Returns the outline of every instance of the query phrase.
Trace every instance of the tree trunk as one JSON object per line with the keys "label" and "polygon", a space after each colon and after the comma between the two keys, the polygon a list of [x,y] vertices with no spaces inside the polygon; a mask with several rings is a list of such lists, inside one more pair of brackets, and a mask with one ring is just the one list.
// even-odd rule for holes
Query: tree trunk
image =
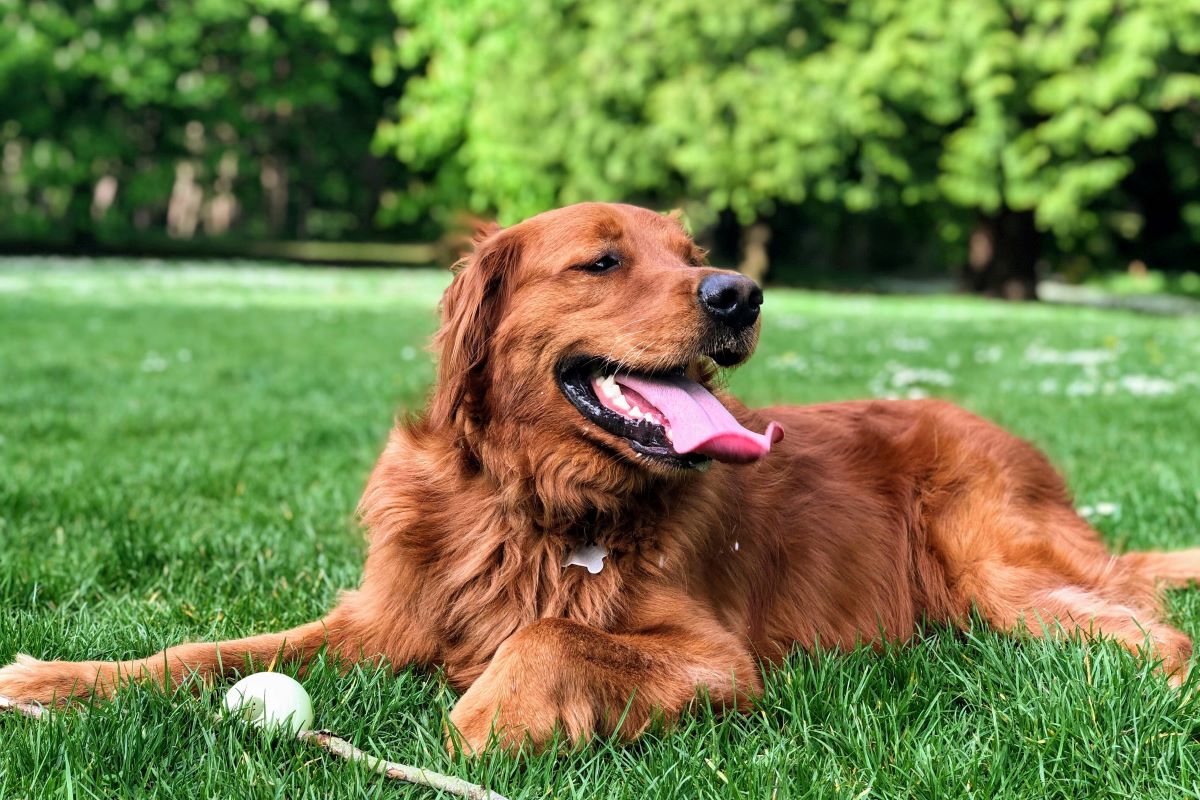
{"label": "tree trunk", "polygon": [[1003,209],[996,214],[980,217],[970,235],[967,266],[963,274],[964,289],[972,292],[1010,300],[1037,300],[1037,264],[1040,243],[1032,212]]}
{"label": "tree trunk", "polygon": [[737,270],[762,286],[769,268],[769,259],[768,246],[771,236],[771,229],[765,222],[756,222],[743,231],[742,240],[742,251]]}

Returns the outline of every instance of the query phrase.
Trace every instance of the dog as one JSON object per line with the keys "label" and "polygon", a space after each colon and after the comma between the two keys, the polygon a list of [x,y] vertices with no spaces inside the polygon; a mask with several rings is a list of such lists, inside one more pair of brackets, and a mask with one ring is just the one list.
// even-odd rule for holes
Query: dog
{"label": "dog", "polygon": [[1073,506],[1063,479],[1035,447],[961,408],[937,400],[868,401],[750,410],[716,386],[720,370],[744,363],[757,344],[763,295],[756,283],[736,273],[712,268],[676,217],[626,205],[587,203],[547,212],[509,228],[482,230],[445,292],[435,341],[438,372],[425,413],[396,425],[360,500],[370,544],[360,587],[345,593],[325,618],[288,631],[223,642],[185,644],[130,661],[46,662],[23,656],[0,671],[0,696],[45,703],[104,698],[132,681],[227,677],[281,657],[303,662],[324,651],[348,663],[363,659],[440,668],[461,695],[448,718],[452,745],[471,753],[609,736],[632,740],[656,719],[670,724],[702,693],[719,709],[746,709],[763,689],[763,673],[796,648],[847,647],[911,638],[925,620],[966,626],[973,610],[999,631],[1108,637],[1156,662],[1176,685],[1189,669],[1191,639],[1165,622],[1159,591],[1200,577],[1200,549],[1113,555]]}

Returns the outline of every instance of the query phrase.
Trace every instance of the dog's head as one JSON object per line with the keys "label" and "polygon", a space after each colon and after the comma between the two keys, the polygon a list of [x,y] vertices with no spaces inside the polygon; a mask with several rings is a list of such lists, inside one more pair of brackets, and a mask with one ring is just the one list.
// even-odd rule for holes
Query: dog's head
{"label": "dog's head", "polygon": [[[707,466],[711,459],[742,462],[759,459],[782,433],[773,423],[764,434],[743,428],[708,388],[716,369],[743,363],[756,347],[762,292],[748,277],[706,266],[704,256],[675,218],[632,206],[588,203],[541,214],[503,231],[495,227],[477,235],[473,254],[462,260],[442,303],[443,322],[435,341],[440,356],[438,381],[430,407],[430,424],[456,429],[462,445],[479,464],[535,475],[539,470],[553,472],[563,481],[576,477],[613,486],[632,477],[678,477]],[[511,463],[512,451],[524,453],[525,468]]]}

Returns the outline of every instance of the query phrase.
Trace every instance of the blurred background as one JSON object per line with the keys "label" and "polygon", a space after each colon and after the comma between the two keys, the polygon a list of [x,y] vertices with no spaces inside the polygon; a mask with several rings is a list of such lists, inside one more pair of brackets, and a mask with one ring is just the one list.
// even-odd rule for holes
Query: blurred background
{"label": "blurred background", "polygon": [[770,282],[840,288],[937,285],[1015,299],[1036,297],[1040,278],[1131,291],[1200,293],[1200,7],[1195,0],[722,0],[621,1],[519,0],[0,0],[0,252],[243,255],[343,263],[424,264],[447,261],[451,236],[471,215],[511,222],[548,208],[585,199],[624,200],[663,209],[679,207],[715,259]]}

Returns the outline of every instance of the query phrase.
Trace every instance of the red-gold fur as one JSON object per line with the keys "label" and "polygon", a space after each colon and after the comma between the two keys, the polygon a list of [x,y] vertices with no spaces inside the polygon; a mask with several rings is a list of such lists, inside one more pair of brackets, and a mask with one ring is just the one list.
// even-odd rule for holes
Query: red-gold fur
{"label": "red-gold fur", "polygon": [[[589,423],[557,390],[555,365],[571,353],[600,354],[646,371],[687,362],[693,378],[711,381],[711,364],[701,357],[697,282],[713,271],[674,219],[628,206],[584,204],[541,215],[507,230],[482,233],[444,297],[437,381],[424,417],[396,427],[360,502],[371,543],[362,581],[324,619],[290,631],[217,644],[184,644],[140,661],[71,663],[22,660],[0,671],[0,695],[43,701],[109,694],[127,679],[224,675],[283,655],[303,660],[324,647],[347,659],[382,657],[394,664],[440,665],[462,696],[450,717],[467,747],[482,748],[494,723],[503,744],[544,744],[558,725],[575,741],[603,732],[635,737],[656,713],[668,719],[682,713],[701,688],[719,705],[741,707],[761,689],[761,670],[795,648],[910,638],[923,618],[961,624],[973,606],[998,629],[1109,635],[1136,652],[1144,647],[1176,681],[1189,666],[1191,640],[1164,622],[1158,589],[1200,576],[1200,551],[1113,555],[1074,510],[1062,479],[1036,448],[967,412],[940,401],[871,401],[750,411],[725,395],[722,400],[745,425],[759,432],[771,418],[782,422],[788,434],[764,460],[749,466],[714,465],[705,473],[667,468],[637,459],[624,443]],[[606,545],[612,554],[600,574],[562,565],[564,554],[584,539]],[[621,250],[623,267],[605,276],[574,269],[608,246]]]}

